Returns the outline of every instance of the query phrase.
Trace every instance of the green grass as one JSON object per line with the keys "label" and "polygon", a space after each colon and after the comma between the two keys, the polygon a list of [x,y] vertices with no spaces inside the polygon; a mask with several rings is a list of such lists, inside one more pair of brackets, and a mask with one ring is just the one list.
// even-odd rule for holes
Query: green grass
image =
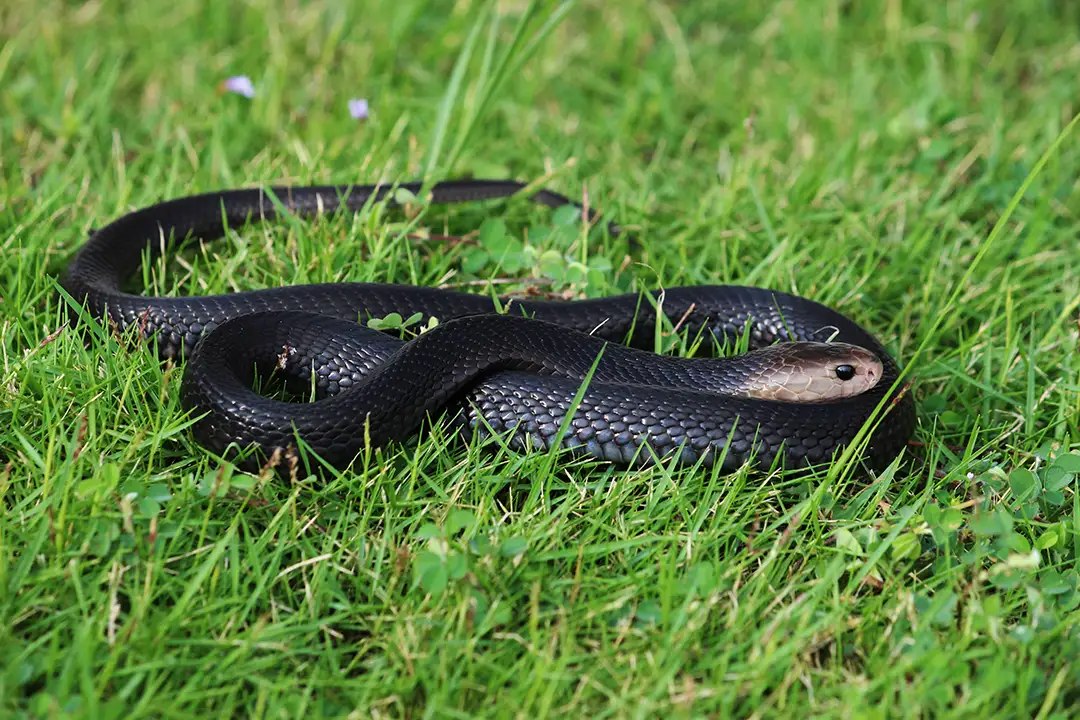
{"label": "green grass", "polygon": [[[1064,717],[1080,699],[1077,554],[1080,550],[1080,397],[1079,136],[1070,134],[1036,167],[1075,114],[1080,9],[1053,1],[736,2],[390,3],[40,1],[0,6],[0,656],[0,713],[12,717],[367,716],[852,716]],[[86,345],[63,322],[54,279],[93,226],[165,197],[258,182],[374,182],[425,176],[509,175],[589,200],[642,239],[642,249],[560,224],[554,213],[519,202],[429,211],[414,225],[385,212],[257,229],[145,270],[147,291],[192,294],[341,279],[469,287],[601,296],[630,288],[730,282],[789,290],[830,304],[873,329],[911,369],[921,421],[911,459],[872,479],[841,472],[813,481],[712,472],[623,471],[453,444],[438,429],[419,443],[374,454],[354,472],[325,480],[253,478],[223,469],[191,440],[176,398],[181,372],[103,336]],[[474,232],[489,218],[502,218],[509,241],[490,223],[487,248],[415,236]],[[252,76],[256,98],[217,93],[217,83],[239,73]],[[350,97],[368,97],[373,115],[359,123],[345,109]]]}

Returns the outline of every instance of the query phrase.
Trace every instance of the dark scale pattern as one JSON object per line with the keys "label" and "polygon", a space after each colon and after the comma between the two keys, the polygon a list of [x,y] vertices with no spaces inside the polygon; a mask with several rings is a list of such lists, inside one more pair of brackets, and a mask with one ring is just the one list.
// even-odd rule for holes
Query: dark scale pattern
{"label": "dark scale pattern", "polygon": [[[590,385],[561,445],[591,456],[622,464],[648,464],[675,454],[680,465],[702,460],[707,467],[723,455],[723,468],[734,469],[749,460],[771,465],[786,441],[786,463],[823,462],[860,428],[853,415],[838,423],[828,406],[799,406],[730,398],[720,402],[706,394],[687,390],[648,388],[622,388],[601,384]],[[482,396],[469,398],[472,404],[464,422],[486,436],[490,427],[496,434],[518,429],[511,446],[549,448],[565,418],[577,388],[576,383],[560,379],[538,382],[536,376],[509,374],[486,384]]]}
{"label": "dark scale pattern", "polygon": [[[603,358],[563,445],[617,463],[651,461],[642,444],[661,455],[678,452],[683,462],[712,461],[726,445],[725,467],[736,467],[754,453],[757,461],[769,464],[782,449],[785,464],[825,461],[853,437],[896,378],[898,367],[881,344],[860,326],[826,306],[789,294],[758,288],[726,286],[670,288],[665,291],[577,301],[509,301],[508,316],[491,315],[495,305],[486,296],[410,286],[350,283],[286,287],[206,297],[148,297],[120,292],[121,281],[137,269],[145,249],[156,253],[189,236],[207,241],[224,235],[223,214],[229,227],[276,215],[267,195],[259,190],[237,190],[172,200],[128,214],[94,234],[72,262],[63,281],[65,288],[97,317],[107,315],[120,330],[137,325],[163,357],[190,356],[183,383],[184,406],[209,415],[195,426],[196,439],[218,452],[231,442],[260,445],[264,453],[295,444],[295,433],[333,465],[348,464],[368,438],[375,445],[407,439],[429,415],[447,411],[458,429],[513,431],[515,444],[549,446],[583,378],[603,346]],[[858,396],[825,404],[795,404],[731,397],[769,358],[752,353],[732,359],[668,358],[639,350],[653,346],[657,299],[668,321],[724,343],[750,327],[753,348],[784,341],[833,339],[865,347],[881,359],[885,373],[875,389]],[[275,195],[300,216],[335,210],[344,195],[343,208],[355,210],[386,191],[357,187],[273,188]],[[888,462],[901,450],[914,429],[914,405],[904,394],[875,432],[866,460],[874,467]],[[283,403],[252,392],[253,366],[270,369],[280,363],[291,384],[302,390],[315,369],[319,402]],[[442,324],[409,344],[361,326],[355,320],[390,314],[436,316]],[[433,202],[460,202],[508,196],[523,186],[502,180],[441,183],[433,189]],[[544,190],[532,198],[551,207],[570,202]]]}

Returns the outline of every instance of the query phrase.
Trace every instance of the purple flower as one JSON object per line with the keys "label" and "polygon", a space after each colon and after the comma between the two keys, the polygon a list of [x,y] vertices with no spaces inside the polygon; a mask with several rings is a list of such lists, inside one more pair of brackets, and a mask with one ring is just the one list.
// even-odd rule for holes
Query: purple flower
{"label": "purple flower", "polygon": [[348,105],[351,117],[355,119],[364,119],[368,118],[369,108],[368,100],[363,98],[349,100]]}
{"label": "purple flower", "polygon": [[255,94],[255,89],[253,84],[249,77],[245,76],[236,76],[226,79],[222,84],[222,88],[226,91],[241,95],[247,98],[252,98]]}

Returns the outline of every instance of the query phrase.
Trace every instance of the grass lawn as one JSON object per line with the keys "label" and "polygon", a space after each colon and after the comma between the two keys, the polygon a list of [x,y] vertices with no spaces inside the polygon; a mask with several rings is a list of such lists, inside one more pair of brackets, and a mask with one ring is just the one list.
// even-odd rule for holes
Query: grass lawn
{"label": "grass lawn", "polygon": [[[1050,0],[822,0],[818,2],[420,2],[10,1],[0,10],[0,714],[9,717],[638,716],[1065,717],[1080,698],[1077,555],[1080,551],[1080,397],[1079,135],[1064,132],[1079,109],[1080,7]],[[425,176],[530,179],[601,208],[641,240],[641,247],[561,223],[559,214],[518,201],[430,210],[413,223],[389,211],[260,228],[147,267],[137,286],[156,293],[201,294],[321,281],[377,281],[589,296],[683,284],[748,283],[797,293],[829,304],[872,329],[911,370],[921,422],[908,456],[875,478],[842,467],[812,479],[663,469],[625,471],[533,454],[458,448],[440,431],[376,454],[353,472],[324,480],[255,478],[222,467],[190,439],[177,397],[182,370],[102,336],[86,344],[64,322],[55,280],[88,231],[136,207],[179,195],[247,184],[402,181]],[[255,97],[219,91],[220,82],[249,75]],[[487,245],[446,241],[488,225]],[[367,99],[369,118],[350,117],[349,100]]]}

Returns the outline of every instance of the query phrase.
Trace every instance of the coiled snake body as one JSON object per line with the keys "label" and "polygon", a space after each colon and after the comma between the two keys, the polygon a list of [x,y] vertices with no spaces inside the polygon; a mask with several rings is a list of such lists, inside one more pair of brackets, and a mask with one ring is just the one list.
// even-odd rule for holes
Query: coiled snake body
{"label": "coiled snake body", "polygon": [[[138,269],[146,252],[154,257],[188,237],[211,240],[249,221],[278,217],[273,199],[300,216],[343,209],[355,211],[371,201],[390,198],[391,187],[316,186],[233,190],[179,198],[135,211],[94,232],[69,265],[61,284],[79,305],[121,331],[135,325],[163,358],[184,356],[186,363],[181,389],[183,406],[200,418],[193,426],[194,438],[214,452],[253,446],[259,451],[240,464],[255,468],[275,451],[295,449],[298,438],[333,467],[346,467],[364,447],[406,440],[428,419],[444,413],[454,431],[508,434],[513,447],[562,445],[598,459],[626,465],[663,459],[735,468],[747,461],[793,467],[828,461],[854,439],[879,405],[883,411],[861,457],[876,469],[893,460],[914,431],[914,408],[910,396],[892,387],[900,369],[885,348],[861,326],[824,305],[784,292],[737,286],[683,287],[614,297],[571,301],[502,299],[501,315],[490,297],[431,288],[361,283],[303,285],[199,297],[152,297],[121,292],[121,283]],[[725,358],[671,357],[650,353],[659,313],[694,337],[729,342],[748,329],[752,352]],[[468,180],[437,183],[431,189],[432,203],[455,203],[510,196],[525,187],[517,182]],[[438,318],[438,326],[407,342],[363,324],[391,313]],[[316,390],[314,402],[290,402],[259,395],[251,385],[265,369],[277,369],[294,388]],[[574,202],[542,190],[531,199],[553,207]],[[418,183],[398,186],[418,192]]]}

